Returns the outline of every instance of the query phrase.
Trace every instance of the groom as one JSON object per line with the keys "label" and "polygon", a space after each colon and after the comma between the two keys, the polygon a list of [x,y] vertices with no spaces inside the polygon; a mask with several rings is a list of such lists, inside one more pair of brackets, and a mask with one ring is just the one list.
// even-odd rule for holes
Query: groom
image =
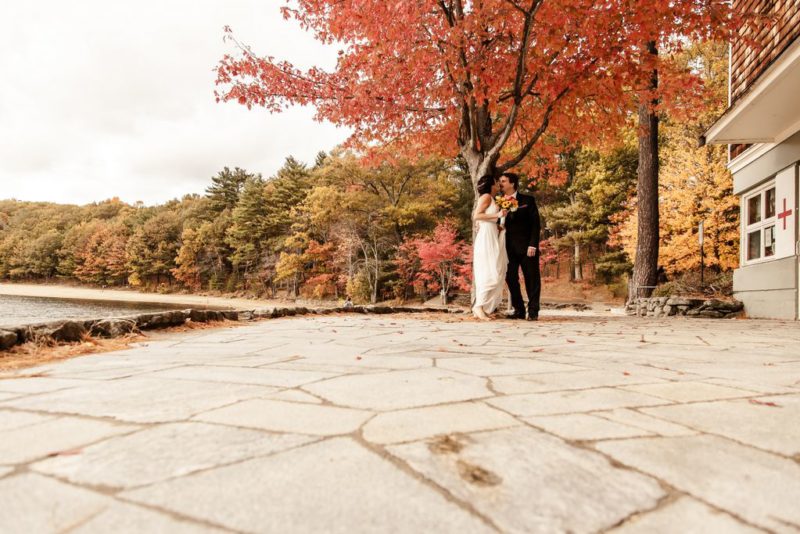
{"label": "groom", "polygon": [[506,281],[510,294],[513,313],[509,318],[526,319],[525,308],[519,282],[519,269],[522,269],[528,301],[527,319],[531,321],[538,320],[541,286],[539,258],[540,216],[533,196],[518,194],[519,176],[513,173],[505,173],[498,179],[504,195],[516,197],[518,204],[518,210],[508,214],[505,221],[506,235],[506,247],[509,261],[506,276]]}

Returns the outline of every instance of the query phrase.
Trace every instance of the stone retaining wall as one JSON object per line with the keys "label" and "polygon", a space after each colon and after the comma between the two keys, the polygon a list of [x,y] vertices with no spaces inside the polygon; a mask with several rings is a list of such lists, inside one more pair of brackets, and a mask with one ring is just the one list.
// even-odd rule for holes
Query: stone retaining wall
{"label": "stone retaining wall", "polygon": [[273,308],[249,310],[200,310],[194,309],[178,310],[110,318],[82,320],[64,320],[52,322],[0,328],[0,350],[6,350],[16,345],[32,341],[55,342],[72,342],[79,341],[86,335],[98,337],[117,337],[134,332],[182,325],[188,321],[196,322],[253,320],[315,314],[320,315],[339,313],[381,314],[400,313],[423,313],[427,312],[450,313],[464,313],[459,309],[398,307],[383,306],[354,306],[334,308]]}
{"label": "stone retaining wall", "polygon": [[725,318],[737,316],[742,312],[743,304],[737,300],[727,301],[717,299],[702,299],[673,296],[671,297],[662,297],[640,298],[629,301],[626,305],[626,314],[645,317],[680,316],[708,318]]}

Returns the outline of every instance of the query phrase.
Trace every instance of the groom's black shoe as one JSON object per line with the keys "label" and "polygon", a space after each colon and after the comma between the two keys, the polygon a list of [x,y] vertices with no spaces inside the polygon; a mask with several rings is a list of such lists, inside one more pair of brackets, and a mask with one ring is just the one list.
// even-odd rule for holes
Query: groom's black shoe
{"label": "groom's black shoe", "polygon": [[539,317],[538,313],[538,309],[537,311],[529,311],[527,319],[529,321],[538,321],[538,317]]}
{"label": "groom's black shoe", "polygon": [[504,318],[506,319],[519,320],[523,320],[525,319],[525,315],[524,313],[512,312],[513,313],[508,313],[504,314]]}

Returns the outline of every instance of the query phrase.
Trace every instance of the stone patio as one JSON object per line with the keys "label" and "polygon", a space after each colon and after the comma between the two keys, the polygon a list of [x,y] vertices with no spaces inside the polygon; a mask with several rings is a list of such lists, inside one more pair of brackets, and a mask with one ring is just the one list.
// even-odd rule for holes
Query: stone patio
{"label": "stone patio", "polygon": [[162,335],[129,350],[83,357],[0,376],[0,532],[493,532],[800,532],[800,324],[794,322],[604,317],[546,317],[537,323],[499,321],[486,324],[452,317],[330,316],[267,321],[234,328]]}

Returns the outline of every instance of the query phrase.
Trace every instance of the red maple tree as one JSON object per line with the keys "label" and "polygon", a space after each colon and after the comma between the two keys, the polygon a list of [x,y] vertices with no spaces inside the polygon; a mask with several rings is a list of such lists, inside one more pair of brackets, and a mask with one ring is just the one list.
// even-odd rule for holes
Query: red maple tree
{"label": "red maple tree", "polygon": [[[293,18],[322,42],[340,47],[336,68],[330,72],[316,67],[304,70],[270,56],[260,56],[234,39],[229,27],[225,32],[238,46],[237,54],[224,56],[217,68],[218,99],[280,112],[288,105],[314,105],[318,118],[353,128],[352,142],[364,147],[393,145],[402,150],[453,155],[456,148],[466,160],[474,183],[484,174],[502,172],[522,164],[541,162],[547,148],[541,142],[546,132],[563,140],[596,138],[627,115],[631,95],[643,91],[678,94],[674,87],[686,85],[686,76],[677,84],[650,85],[653,66],[687,39],[705,38],[730,24],[730,0],[606,0],[473,0],[296,0],[282,8],[285,18]],[[649,44],[654,42],[661,54],[651,54]],[[646,102],[657,102],[656,94],[649,94]],[[535,146],[538,158],[527,158]]]}
{"label": "red maple tree", "polygon": [[451,289],[455,288],[466,290],[470,289],[472,276],[472,249],[467,243],[460,239],[455,225],[452,221],[446,220],[437,225],[431,236],[413,238],[405,242],[406,255],[414,257],[418,262],[414,268],[414,282],[423,284],[429,289],[440,292],[443,304],[447,304],[447,296]]}

